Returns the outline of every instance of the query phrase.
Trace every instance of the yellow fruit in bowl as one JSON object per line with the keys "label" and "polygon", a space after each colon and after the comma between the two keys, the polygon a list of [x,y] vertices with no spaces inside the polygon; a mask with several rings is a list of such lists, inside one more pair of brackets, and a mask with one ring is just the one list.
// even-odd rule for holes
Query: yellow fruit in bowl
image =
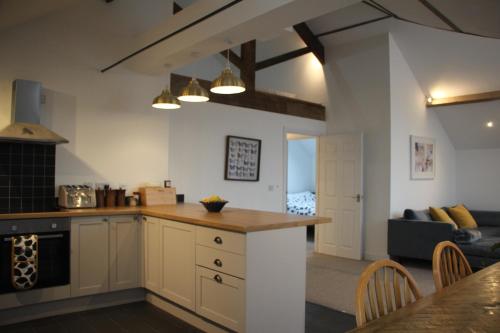
{"label": "yellow fruit in bowl", "polygon": [[225,201],[220,196],[216,195],[211,195],[211,196],[204,198],[200,201],[207,203],[216,202],[220,202]]}

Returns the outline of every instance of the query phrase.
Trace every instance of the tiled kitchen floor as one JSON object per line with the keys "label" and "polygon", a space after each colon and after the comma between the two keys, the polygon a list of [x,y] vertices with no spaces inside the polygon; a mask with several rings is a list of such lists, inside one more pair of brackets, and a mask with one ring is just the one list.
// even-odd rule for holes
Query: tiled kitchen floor
{"label": "tiled kitchen floor", "polygon": [[[87,332],[97,333],[104,332],[128,332],[147,333],[151,332],[186,333],[197,333],[201,331],[145,302],[139,302],[124,305],[88,311],[46,318],[18,324],[0,327],[1,333],[48,332],[53,333],[66,332],[70,333]],[[355,320],[353,316],[332,310],[328,308],[307,302],[306,311],[306,333],[329,333],[344,332],[355,327]]]}

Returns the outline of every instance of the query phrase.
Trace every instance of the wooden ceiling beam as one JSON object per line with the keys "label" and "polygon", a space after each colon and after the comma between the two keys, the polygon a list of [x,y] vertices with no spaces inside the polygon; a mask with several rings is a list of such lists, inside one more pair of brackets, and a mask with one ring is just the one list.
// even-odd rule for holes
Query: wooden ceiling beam
{"label": "wooden ceiling beam", "polygon": [[[229,95],[214,94],[209,92],[209,102],[222,104],[253,109],[259,111],[265,111],[285,115],[294,116],[323,121],[326,119],[326,115],[325,106],[319,104],[301,100],[279,95],[255,90],[246,90],[244,93]],[[170,84],[171,90],[174,95],[178,95],[182,88],[186,86],[192,78],[190,77],[171,73]],[[211,82],[207,80],[198,79],[200,85],[209,91]]]}
{"label": "wooden ceiling beam", "polygon": [[311,52],[311,50],[308,46],[303,48],[299,49],[282,54],[268,59],[257,62],[255,68],[257,71],[268,67],[273,66],[278,64],[295,58],[306,54]]}
{"label": "wooden ceiling beam", "polygon": [[241,59],[240,76],[245,84],[247,89],[251,90],[255,90],[255,83],[256,61],[256,41],[252,40],[241,45]]}
{"label": "wooden ceiling beam", "polygon": [[174,15],[183,10],[183,9],[178,3],[174,1],[173,4],[173,13]]}
{"label": "wooden ceiling beam", "polygon": [[482,93],[473,94],[457,96],[444,98],[437,98],[427,101],[427,106],[429,107],[451,105],[462,104],[482,102],[496,100],[500,100],[500,90],[498,91],[494,91]]}
{"label": "wooden ceiling beam", "polygon": [[293,25],[294,29],[304,42],[310,49],[320,62],[321,64],[325,64],[325,54],[324,47],[321,42],[314,34],[305,22]]}

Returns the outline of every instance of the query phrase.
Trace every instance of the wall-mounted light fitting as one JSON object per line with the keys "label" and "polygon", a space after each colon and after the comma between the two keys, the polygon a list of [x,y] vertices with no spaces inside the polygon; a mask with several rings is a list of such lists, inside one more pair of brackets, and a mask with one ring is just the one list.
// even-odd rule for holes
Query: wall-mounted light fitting
{"label": "wall-mounted light fitting", "polygon": [[494,122],[493,121],[489,121],[486,123],[486,127],[491,128],[495,127],[494,126]]}

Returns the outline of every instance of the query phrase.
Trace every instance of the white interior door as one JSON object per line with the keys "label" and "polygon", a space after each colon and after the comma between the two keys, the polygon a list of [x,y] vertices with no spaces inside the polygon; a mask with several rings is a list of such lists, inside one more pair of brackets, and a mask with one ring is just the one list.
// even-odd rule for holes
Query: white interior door
{"label": "white interior door", "polygon": [[332,223],[317,225],[316,252],[355,259],[361,259],[362,253],[362,212],[363,208],[362,175],[363,136],[359,133],[354,134],[348,134],[325,136],[319,137],[318,162],[318,184],[317,203],[319,216],[332,218]]}

